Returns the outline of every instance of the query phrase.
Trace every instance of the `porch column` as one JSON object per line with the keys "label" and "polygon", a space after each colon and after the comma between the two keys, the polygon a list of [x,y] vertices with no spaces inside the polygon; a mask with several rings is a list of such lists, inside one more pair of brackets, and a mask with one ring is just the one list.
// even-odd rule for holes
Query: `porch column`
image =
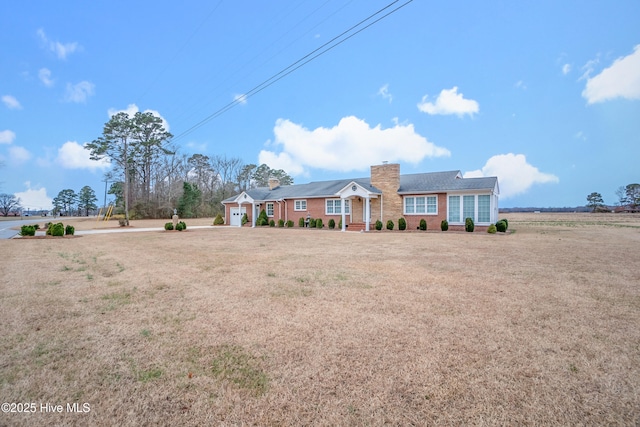
{"label": "porch column", "polygon": [[341,231],[344,232],[346,231],[346,219],[345,212],[346,198],[341,197],[341,208],[342,226]]}
{"label": "porch column", "polygon": [[365,198],[365,230],[366,232],[370,231],[370,197],[367,195]]}
{"label": "porch column", "polygon": [[255,228],[257,220],[256,209],[256,205],[254,201],[252,204],[252,228]]}
{"label": "porch column", "polygon": [[238,222],[238,227],[242,227],[242,216],[243,218],[242,211],[242,206],[243,206],[242,202],[239,202],[238,205],[238,211],[241,218],[240,219],[239,224]]}

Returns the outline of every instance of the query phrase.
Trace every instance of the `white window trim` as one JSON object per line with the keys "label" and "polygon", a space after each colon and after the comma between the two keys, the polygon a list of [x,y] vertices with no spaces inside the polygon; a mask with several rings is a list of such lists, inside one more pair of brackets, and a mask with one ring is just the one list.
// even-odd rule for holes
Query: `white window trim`
{"label": "white window trim", "polygon": [[[415,216],[437,216],[439,211],[438,200],[438,195],[407,195],[403,197],[403,211],[404,215]],[[425,212],[419,213],[415,212],[417,207],[416,198],[419,197],[425,197]],[[436,202],[436,212],[432,213],[427,212],[428,204],[427,198],[435,198]],[[407,213],[406,208],[406,198],[414,198],[414,213]],[[448,196],[447,199],[448,202]]]}
{"label": "white window trim", "polygon": [[[268,217],[274,217],[275,208],[274,203],[275,202],[267,202],[265,208],[266,212]],[[271,214],[269,214],[269,206],[271,206]]]}
{"label": "white window trim", "polygon": [[[345,211],[345,215],[350,215],[351,211],[350,209],[351,203],[350,205],[349,199],[333,198],[329,199],[325,199],[325,215],[330,216],[341,216],[343,207],[346,207]],[[335,201],[340,201],[344,199],[344,203],[342,202],[340,204],[341,208],[341,212],[336,213],[335,210]],[[334,211],[333,213],[329,213],[327,208],[328,208],[328,201],[332,201],[334,207]]]}
{"label": "white window trim", "polygon": [[[307,211],[307,200],[305,199],[298,199],[294,200],[294,211]],[[301,207],[299,209],[298,207],[298,203],[299,203]],[[304,208],[301,206],[304,201]]]}
{"label": "white window trim", "polygon": [[[464,196],[474,196],[474,221],[475,225],[488,225],[492,224],[492,209],[494,209],[495,199],[492,194],[486,193],[477,193],[473,194],[465,193],[448,193],[447,196],[447,208],[446,212],[447,220],[449,224],[456,225],[464,225],[465,221],[464,212]],[[489,222],[477,222],[479,205],[478,203],[478,196],[490,196],[489,217]],[[460,221],[456,222],[450,221],[449,212],[449,198],[452,196],[460,196],[459,211]]]}

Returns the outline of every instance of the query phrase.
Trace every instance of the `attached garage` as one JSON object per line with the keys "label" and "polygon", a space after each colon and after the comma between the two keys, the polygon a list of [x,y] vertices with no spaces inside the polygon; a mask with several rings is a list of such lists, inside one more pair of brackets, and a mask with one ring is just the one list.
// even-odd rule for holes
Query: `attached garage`
{"label": "attached garage", "polygon": [[246,207],[231,207],[230,210],[230,220],[229,225],[234,226],[241,226],[241,221],[243,216],[246,212]]}

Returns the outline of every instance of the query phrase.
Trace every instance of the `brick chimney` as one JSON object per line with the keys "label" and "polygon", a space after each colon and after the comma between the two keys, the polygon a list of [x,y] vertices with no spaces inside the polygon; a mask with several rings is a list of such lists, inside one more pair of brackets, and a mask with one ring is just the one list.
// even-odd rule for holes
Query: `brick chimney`
{"label": "brick chimney", "polygon": [[270,177],[268,181],[269,189],[272,190],[278,187],[279,187],[280,183],[278,179],[274,177]]}
{"label": "brick chimney", "polygon": [[371,174],[370,181],[373,186],[382,191],[382,206],[378,203],[372,203],[372,222],[379,218],[384,224],[389,219],[397,223],[398,219],[403,216],[402,197],[397,193],[400,186],[400,165],[395,163],[390,164],[383,161],[383,165],[375,165],[371,166]]}

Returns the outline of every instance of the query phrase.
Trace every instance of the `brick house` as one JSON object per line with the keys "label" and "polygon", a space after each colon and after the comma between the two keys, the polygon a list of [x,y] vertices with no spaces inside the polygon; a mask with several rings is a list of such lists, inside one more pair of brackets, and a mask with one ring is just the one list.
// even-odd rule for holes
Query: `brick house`
{"label": "brick house", "polygon": [[397,225],[399,217],[405,218],[408,230],[416,230],[421,219],[426,219],[428,230],[439,230],[441,221],[447,219],[451,230],[464,230],[465,218],[470,217],[475,221],[476,229],[482,230],[498,220],[498,200],[499,190],[497,177],[463,178],[460,171],[437,172],[400,175],[400,164],[385,164],[371,166],[370,177],[364,178],[323,181],[283,186],[275,179],[269,180],[269,186],[251,189],[224,200],[226,224],[240,227],[242,216],[246,213],[250,223],[254,226],[259,212],[264,208],[268,217],[277,223],[281,218],[285,221],[292,220],[297,227],[300,218],[321,218],[326,226],[331,218],[338,224],[342,223],[342,230],[371,230],[378,219],[384,224],[390,219]]}

